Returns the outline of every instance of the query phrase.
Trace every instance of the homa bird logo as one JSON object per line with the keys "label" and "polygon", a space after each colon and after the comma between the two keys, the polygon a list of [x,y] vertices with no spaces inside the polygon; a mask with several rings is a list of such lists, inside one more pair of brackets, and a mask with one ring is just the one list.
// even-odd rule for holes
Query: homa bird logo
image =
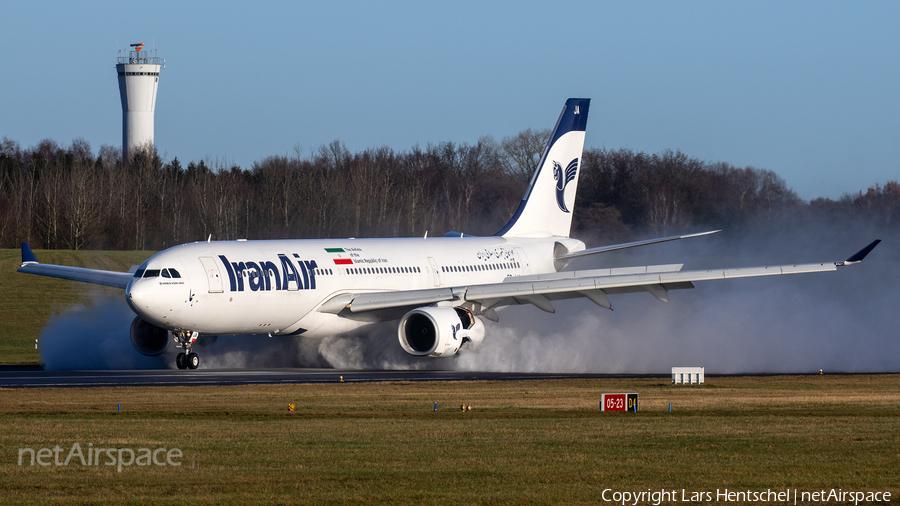
{"label": "homa bird logo", "polygon": [[565,204],[565,189],[569,182],[573,180],[576,176],[578,165],[578,159],[576,158],[569,163],[564,171],[559,163],[555,161],[553,163],[553,172],[554,180],[556,180],[556,197],[559,208],[566,213],[570,213]]}
{"label": "homa bird logo", "polygon": [[457,324],[455,325],[451,325],[452,335],[453,340],[458,340],[457,337],[457,333],[461,328],[461,324]]}

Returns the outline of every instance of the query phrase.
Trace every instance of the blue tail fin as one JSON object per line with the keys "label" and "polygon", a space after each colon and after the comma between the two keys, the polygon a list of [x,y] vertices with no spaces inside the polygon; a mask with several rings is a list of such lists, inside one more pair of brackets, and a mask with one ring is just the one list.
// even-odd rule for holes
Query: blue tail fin
{"label": "blue tail fin", "polygon": [[502,230],[494,235],[506,237],[544,237],[555,236],[568,237],[571,226],[572,214],[580,169],[590,99],[573,99],[567,101],[552,133],[551,137],[527,190],[515,214]]}

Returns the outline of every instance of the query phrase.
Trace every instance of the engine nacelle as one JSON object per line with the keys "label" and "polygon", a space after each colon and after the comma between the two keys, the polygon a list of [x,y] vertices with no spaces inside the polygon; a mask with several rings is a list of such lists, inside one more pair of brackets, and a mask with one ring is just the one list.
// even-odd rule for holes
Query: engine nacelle
{"label": "engine nacelle", "polygon": [[139,353],[149,356],[157,356],[163,354],[167,349],[171,341],[168,330],[156,326],[136,316],[131,325],[130,334],[132,343],[134,347]]}
{"label": "engine nacelle", "polygon": [[433,307],[426,307],[412,310],[401,319],[398,331],[400,343],[404,351],[412,355],[419,356],[441,357],[454,355],[465,342],[470,341],[474,345],[480,344],[483,340],[485,332],[484,324],[469,311],[463,308]]}

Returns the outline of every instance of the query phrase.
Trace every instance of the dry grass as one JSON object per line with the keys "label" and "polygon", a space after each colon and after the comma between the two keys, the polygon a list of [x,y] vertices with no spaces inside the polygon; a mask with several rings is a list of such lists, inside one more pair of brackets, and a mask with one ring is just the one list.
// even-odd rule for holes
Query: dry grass
{"label": "dry grass", "polygon": [[[900,495],[895,469],[900,468],[900,375],[710,378],[705,386],[672,386],[660,379],[624,379],[500,382],[330,384],[154,388],[0,390],[0,438],[4,450],[0,462],[0,502],[63,503],[318,504],[375,503],[406,504],[588,504],[601,502],[602,490],[686,489],[691,490],[793,488],[800,489],[889,490]],[[117,474],[112,467],[19,467],[15,461],[18,447],[69,447],[76,442],[98,446],[182,448],[183,467],[127,468]],[[639,413],[601,413],[597,408],[601,392],[638,391],[642,405]],[[473,411],[461,412],[460,404],[472,404]]]}

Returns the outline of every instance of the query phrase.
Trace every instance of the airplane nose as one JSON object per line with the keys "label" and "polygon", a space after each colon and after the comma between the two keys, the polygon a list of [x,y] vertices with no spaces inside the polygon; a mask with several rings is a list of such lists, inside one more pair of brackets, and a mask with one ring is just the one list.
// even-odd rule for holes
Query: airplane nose
{"label": "airplane nose", "polygon": [[147,314],[153,305],[154,300],[154,292],[148,284],[137,280],[130,285],[126,291],[126,300],[130,307],[138,314]]}

